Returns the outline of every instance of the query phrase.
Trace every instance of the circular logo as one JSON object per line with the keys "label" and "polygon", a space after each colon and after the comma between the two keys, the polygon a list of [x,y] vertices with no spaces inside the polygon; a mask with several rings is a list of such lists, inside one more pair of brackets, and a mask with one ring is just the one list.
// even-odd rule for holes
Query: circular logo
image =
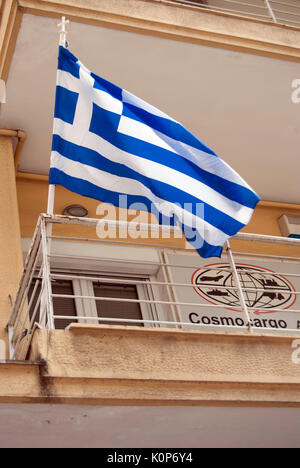
{"label": "circular logo", "polygon": [[[289,308],[296,302],[295,287],[283,276],[265,268],[243,264],[236,264],[242,288],[245,289],[244,294],[246,305],[250,308],[258,308],[253,313],[260,314],[273,313],[269,310],[274,308],[287,309]],[[199,269],[193,274],[192,283],[197,294],[210,303],[217,305],[223,304],[227,308],[236,311],[235,307],[240,307],[239,297],[235,285],[232,272],[230,271],[230,265],[217,263],[205,266]]]}

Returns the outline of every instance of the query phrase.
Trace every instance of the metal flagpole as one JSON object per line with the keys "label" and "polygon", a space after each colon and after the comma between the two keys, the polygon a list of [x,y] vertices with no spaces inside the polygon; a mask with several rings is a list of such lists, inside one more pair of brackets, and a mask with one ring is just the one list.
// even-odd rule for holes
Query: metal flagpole
{"label": "metal flagpole", "polygon": [[59,32],[60,34],[60,38],[59,45],[64,46],[62,47],[67,47],[67,34],[66,25],[69,24],[70,21],[65,19],[67,18],[64,15],[62,18],[62,22],[58,24],[58,28],[59,26],[61,28]]}
{"label": "metal flagpole", "polygon": [[[60,37],[59,38],[59,45],[65,47],[67,46],[67,34],[66,25],[69,24],[69,20],[67,20],[63,15],[61,23],[58,24]],[[55,185],[51,184],[49,186],[48,193],[48,197],[47,214],[52,215],[54,214],[55,191]]]}
{"label": "metal flagpole", "polygon": [[233,256],[229,241],[226,241],[226,248],[228,256],[229,261],[233,275],[234,280],[238,295],[241,307],[243,311],[244,317],[249,331],[252,332],[251,323],[248,309],[245,300],[242,287],[238,273]]}
{"label": "metal flagpole", "polygon": [[52,215],[54,214],[54,210],[55,192],[55,188],[56,186],[52,184],[50,184],[48,190],[48,199],[47,210],[47,214]]}
{"label": "metal flagpole", "polygon": [[[52,288],[50,276],[51,268],[50,261],[51,245],[53,226],[51,222],[45,223],[43,230],[43,222],[41,227],[43,240],[43,283],[42,290],[44,293],[41,297],[41,315],[43,315],[47,324],[47,329],[55,329],[52,295]],[[59,46],[67,47],[66,35],[67,37],[66,25],[70,22],[64,17],[62,17],[62,21],[58,24],[60,37],[59,38]],[[54,214],[55,192],[56,186],[53,184],[49,184],[48,195],[47,214],[53,216]],[[45,310],[46,314],[42,314]]]}
{"label": "metal flagpole", "polygon": [[277,22],[277,19],[274,12],[272,8],[269,0],[265,0],[266,6],[273,21],[276,22]]}

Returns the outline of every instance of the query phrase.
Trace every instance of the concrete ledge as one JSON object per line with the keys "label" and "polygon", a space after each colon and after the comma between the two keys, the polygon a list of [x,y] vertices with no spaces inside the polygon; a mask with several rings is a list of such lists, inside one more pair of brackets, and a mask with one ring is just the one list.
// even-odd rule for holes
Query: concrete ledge
{"label": "concrete ledge", "polygon": [[55,404],[116,405],[166,406],[170,405],[187,406],[199,405],[206,406],[253,406],[300,407],[300,387],[297,383],[292,385],[256,384],[249,383],[243,384],[229,382],[225,383],[207,382],[173,382],[108,379],[90,379],[56,378],[43,376],[43,365],[22,362],[18,364],[14,363],[0,364],[0,403],[46,403]]}
{"label": "concrete ledge", "polygon": [[47,376],[53,377],[121,379],[204,382],[268,383],[287,384],[300,383],[300,367],[292,363],[292,343],[295,337],[291,336],[280,336],[219,333],[163,329],[98,325],[86,326],[80,324],[72,326],[70,331],[54,331],[36,330],[32,343],[30,360],[47,362]]}
{"label": "concrete ledge", "polygon": [[293,336],[281,336],[214,333],[165,329],[143,329],[136,327],[124,327],[96,325],[73,325],[70,331],[56,331],[36,330],[31,347],[30,362],[0,362],[0,402],[18,402],[107,405],[213,405],[256,406],[300,406],[300,366],[293,364],[291,358]]}
{"label": "concrete ledge", "polygon": [[96,2],[92,0],[71,0],[59,3],[55,0],[19,0],[18,4],[21,12],[53,17],[66,15],[72,20],[94,25],[116,28],[144,34],[156,35],[176,40],[202,44],[210,46],[242,51],[255,54],[280,58],[284,60],[300,61],[300,51],[299,46],[300,28],[245,17],[211,10],[205,10],[192,6],[169,2],[165,0],[100,0]]}
{"label": "concrete ledge", "polygon": [[300,367],[291,362],[293,336],[281,336],[215,333],[166,329],[142,329],[138,327],[125,327],[94,325],[73,325],[69,331],[56,331],[36,330],[32,343],[29,362],[10,362],[0,363],[0,402],[20,402],[104,405],[174,405],[291,406],[300,407]]}
{"label": "concrete ledge", "polygon": [[14,362],[9,361],[0,363],[0,403],[13,402],[23,403],[30,402],[34,400],[38,402],[42,396],[40,390],[40,376],[39,365],[35,363],[23,362]]}
{"label": "concrete ledge", "polygon": [[300,385],[276,385],[260,384],[262,385],[229,383],[224,384],[212,382],[172,382],[150,381],[107,379],[77,379],[47,378],[50,390],[50,394],[31,399],[35,402],[44,402],[60,404],[102,405],[113,406],[219,406],[292,407],[300,407]]}
{"label": "concrete ledge", "polygon": [[148,327],[124,326],[93,324],[83,324],[73,322],[68,329],[74,333],[78,332],[82,334],[83,332],[94,333],[92,332],[99,333],[99,330],[105,329],[105,332],[113,334],[120,333],[120,329],[123,333],[130,334],[134,334],[138,335],[141,334],[153,336],[158,333],[161,336],[165,335],[184,336],[187,338],[192,336],[201,337],[199,336],[224,337],[230,337],[234,339],[242,337],[259,342],[263,339],[265,341],[276,341],[280,340],[281,342],[285,340],[289,343],[295,339],[300,339],[298,334],[293,335],[281,334],[250,333],[246,332],[237,333],[222,331],[218,332],[193,329],[188,330],[171,328],[154,328]]}
{"label": "concrete ledge", "polygon": [[[41,363],[28,366],[6,364],[13,367],[16,375],[24,373],[26,386],[23,386],[21,377],[16,379],[15,383],[19,388],[8,387],[7,395],[0,377],[0,400],[12,398],[58,403],[112,405],[227,405],[300,406],[300,367],[292,363],[291,357],[292,351],[291,344],[295,337],[281,336],[212,333],[163,329],[143,329],[136,327],[124,327],[96,325],[73,325],[69,331],[54,331],[36,330],[31,347],[30,359]],[[9,368],[10,379],[13,368]],[[4,372],[0,364],[0,374]]]}

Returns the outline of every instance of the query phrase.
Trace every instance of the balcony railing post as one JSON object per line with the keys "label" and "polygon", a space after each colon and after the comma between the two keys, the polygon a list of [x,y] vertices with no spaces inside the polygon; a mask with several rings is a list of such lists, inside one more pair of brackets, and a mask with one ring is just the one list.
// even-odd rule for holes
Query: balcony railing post
{"label": "balcony railing post", "polygon": [[49,248],[47,236],[47,227],[45,218],[41,218],[41,228],[42,246],[43,266],[42,270],[43,282],[43,287],[42,285],[43,293],[41,303],[41,315],[40,319],[42,320],[42,315],[43,307],[46,307],[47,326],[48,329],[55,329],[54,320],[53,302],[52,295],[51,277],[50,272],[49,252]]}
{"label": "balcony railing post", "polygon": [[9,359],[12,360],[14,359],[15,351],[15,349],[13,343],[14,327],[12,326],[8,326],[8,332],[9,350]]}
{"label": "balcony railing post", "polygon": [[265,0],[265,3],[271,17],[274,22],[277,22],[277,19],[273,10],[271,4],[269,0]]}
{"label": "balcony railing post", "polygon": [[249,313],[245,300],[242,287],[234,259],[231,249],[229,241],[227,241],[226,244],[227,252],[233,276],[237,290],[241,307],[243,311],[244,316],[248,329],[250,332],[252,331]]}

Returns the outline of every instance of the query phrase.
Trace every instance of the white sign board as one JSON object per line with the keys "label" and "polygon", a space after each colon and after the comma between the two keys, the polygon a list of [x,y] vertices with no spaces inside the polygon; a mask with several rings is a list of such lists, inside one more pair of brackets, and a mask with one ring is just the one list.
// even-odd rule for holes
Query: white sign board
{"label": "white sign board", "polygon": [[[168,253],[167,256],[172,282],[189,285],[174,287],[176,299],[179,303],[186,303],[194,305],[178,305],[178,312],[182,322],[191,325],[184,325],[184,328],[204,328],[210,330],[225,329],[221,326],[228,326],[227,331],[238,331],[239,327],[245,327],[246,320],[241,308],[238,295],[229,263],[226,257],[222,259],[202,259],[192,255],[176,253]],[[254,257],[248,258],[235,256],[236,266],[244,292],[245,301],[250,314],[251,324],[258,332],[273,331],[300,330],[300,295],[294,294],[300,291],[300,274],[300,262],[288,261],[278,261]]]}

